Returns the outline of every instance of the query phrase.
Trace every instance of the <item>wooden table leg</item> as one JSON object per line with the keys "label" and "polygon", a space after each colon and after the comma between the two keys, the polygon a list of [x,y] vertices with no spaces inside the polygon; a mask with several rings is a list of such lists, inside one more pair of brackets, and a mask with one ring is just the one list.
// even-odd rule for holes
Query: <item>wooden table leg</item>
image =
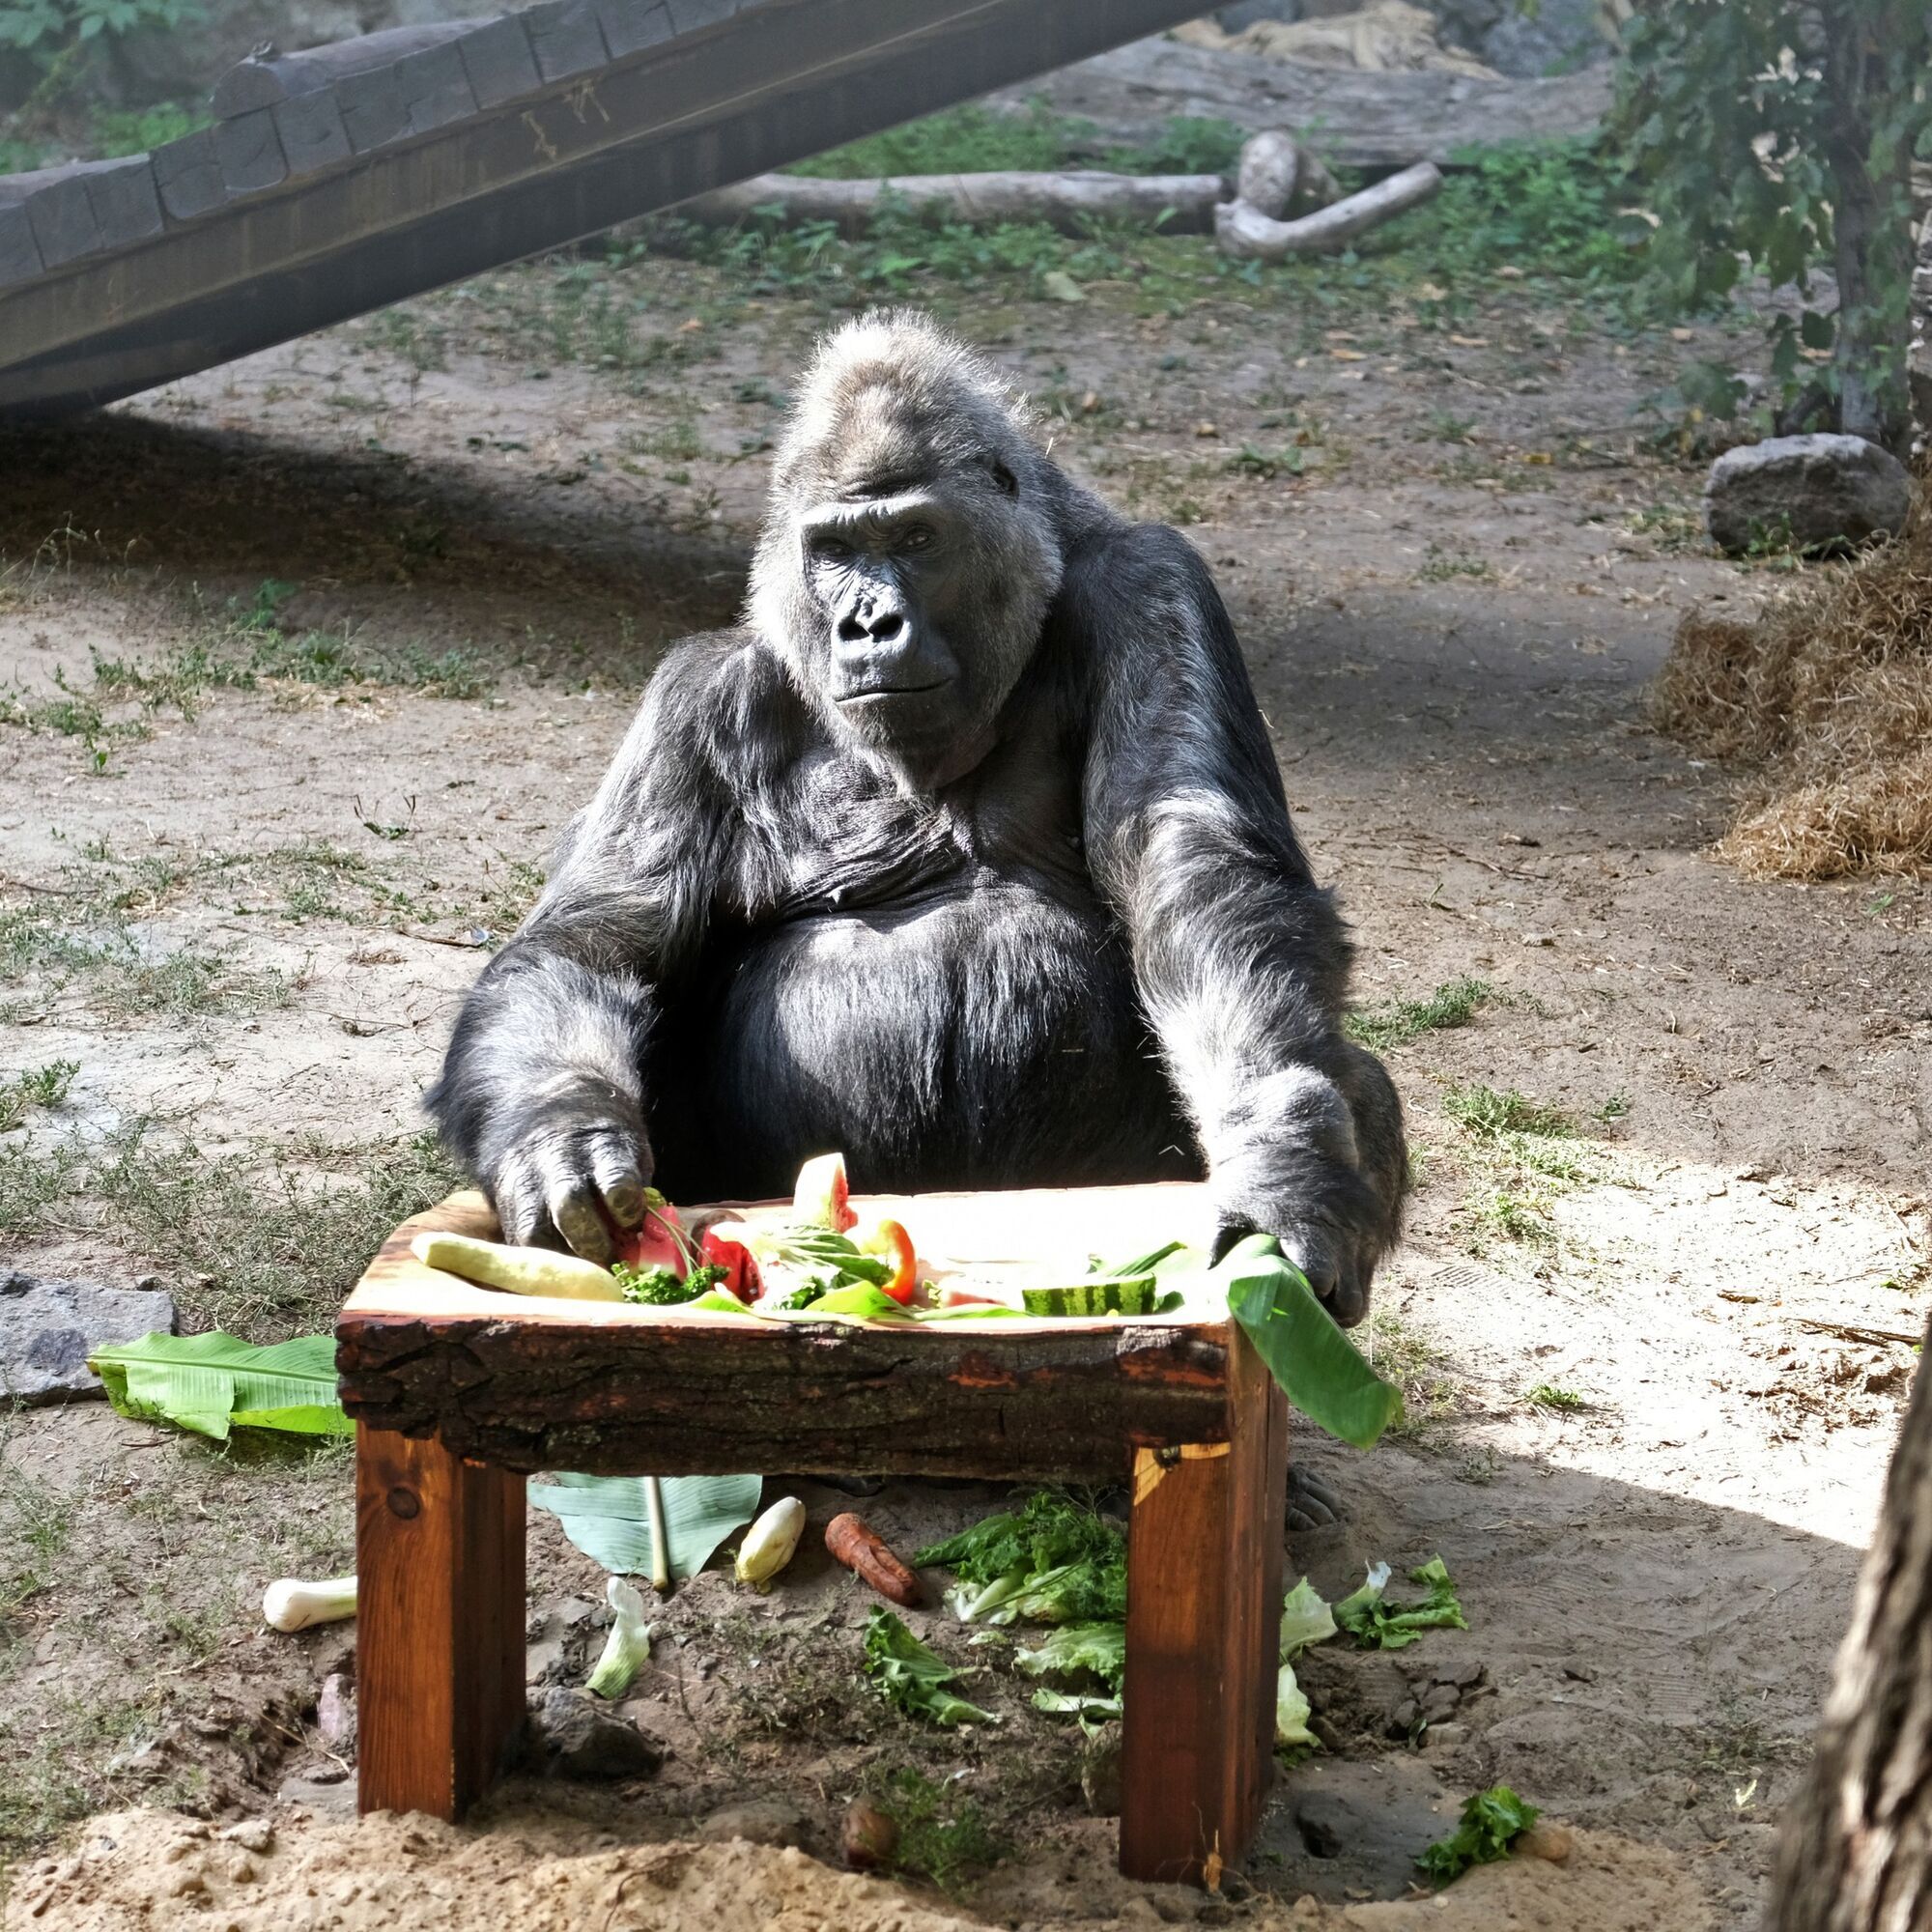
{"label": "wooden table leg", "polygon": [[357,1426],[357,1496],[359,1810],[418,1810],[452,1820],[490,1786],[524,1719],[526,1483],[521,1475],[454,1457],[437,1441]]}
{"label": "wooden table leg", "polygon": [[1287,1404],[1245,1340],[1229,1356],[1236,1425],[1232,1442],[1140,1450],[1136,1455],[1128,1553],[1128,1592],[1120,1865],[1127,1877],[1218,1886],[1221,1870],[1245,1856],[1271,1778],[1275,1682],[1283,1578],[1288,1427]]}

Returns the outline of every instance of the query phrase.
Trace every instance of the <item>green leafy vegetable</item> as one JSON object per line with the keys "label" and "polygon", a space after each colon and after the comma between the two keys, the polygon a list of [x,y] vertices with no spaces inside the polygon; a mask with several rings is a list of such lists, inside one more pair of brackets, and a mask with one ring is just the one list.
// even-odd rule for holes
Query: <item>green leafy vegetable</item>
{"label": "green leafy vegetable", "polygon": [[1012,1659],[1016,1669],[1037,1677],[1072,1675],[1084,1671],[1092,1673],[1117,1694],[1125,1671],[1125,1625],[1115,1622],[1094,1622],[1061,1626],[1035,1648],[1019,1648]]}
{"label": "green leafy vegetable", "polygon": [[306,1435],[351,1435],[355,1431],[337,1397],[334,1339],[326,1336],[298,1338],[264,1348],[217,1331],[187,1337],[152,1333],[136,1341],[100,1349],[89,1357],[89,1366],[100,1378],[113,1407],[122,1415],[172,1423],[218,1441],[227,1441],[234,1427],[261,1428]]}
{"label": "green leafy vegetable", "polygon": [[864,1637],[862,1669],[880,1695],[902,1711],[947,1727],[963,1722],[999,1722],[998,1717],[958,1697],[945,1687],[971,1673],[947,1664],[916,1637],[896,1614],[881,1606],[871,1608]]}
{"label": "green leafy vegetable", "polygon": [[1320,1742],[1308,1728],[1311,1708],[1309,1700],[1299,1687],[1292,1664],[1284,1661],[1278,1669],[1274,1743],[1278,1750],[1304,1751],[1320,1748]]}
{"label": "green leafy vegetable", "polygon": [[1428,1846],[1415,1862],[1438,1884],[1446,1884],[1475,1864],[1496,1861],[1507,1857],[1514,1842],[1536,1822],[1540,1812],[1506,1785],[1498,1784],[1472,1796],[1463,1805],[1458,1829],[1449,1836]]}
{"label": "green leafy vegetable", "polygon": [[1074,1717],[1089,1735],[1102,1723],[1122,1717],[1122,1697],[1118,1693],[1108,1696],[1086,1693],[1060,1691],[1044,1688],[1036,1691],[1032,1700],[1034,1708],[1049,1716]]}
{"label": "green leafy vegetable", "polygon": [[906,1321],[907,1309],[868,1282],[859,1282],[834,1288],[818,1296],[808,1305],[806,1312],[814,1317],[839,1316],[866,1321]]}
{"label": "green leafy vegetable", "polygon": [[1368,1449],[1402,1412],[1401,1391],[1378,1377],[1318,1299],[1302,1273],[1283,1256],[1272,1236],[1254,1236],[1236,1244],[1208,1277],[1226,1284],[1227,1304],[1292,1404],[1312,1421],[1355,1447]]}
{"label": "green leafy vegetable", "polygon": [[586,1681],[587,1691],[610,1700],[622,1697],[648,1658],[653,1630],[645,1621],[643,1599],[636,1587],[614,1575],[607,1580],[607,1597],[614,1619],[598,1662]]}
{"label": "green leafy vegetable", "polygon": [[[528,1501],[555,1516],[570,1542],[615,1575],[652,1575],[654,1552],[645,1478],[569,1473],[528,1486]],[[658,1479],[664,1500],[670,1577],[682,1579],[699,1571],[720,1544],[756,1514],[763,1481],[757,1474]]]}
{"label": "green leafy vegetable", "polygon": [[1334,1606],[1335,1621],[1364,1648],[1397,1649],[1415,1641],[1425,1630],[1439,1628],[1468,1629],[1447,1568],[1439,1555],[1408,1573],[1412,1581],[1425,1585],[1429,1594],[1422,1603],[1406,1605],[1389,1602],[1384,1592],[1388,1573],[1386,1564],[1371,1571],[1369,1584]]}
{"label": "green leafy vegetable", "polygon": [[1300,1651],[1337,1634],[1338,1627],[1335,1614],[1328,1604],[1314,1590],[1311,1580],[1305,1577],[1285,1598],[1280,1625],[1279,1659],[1285,1664]]}
{"label": "green leafy vegetable", "polygon": [[635,1269],[620,1261],[612,1264],[611,1270],[627,1302],[650,1305],[680,1305],[697,1300],[724,1280],[726,1271],[722,1265],[710,1264],[695,1266],[682,1277],[669,1268],[662,1265]]}
{"label": "green leafy vegetable", "polygon": [[1125,1615],[1126,1557],[1124,1534],[1118,1525],[1061,1492],[1038,1491],[1017,1512],[997,1515],[914,1555],[914,1566],[944,1565],[959,1579],[945,1599],[962,1621],[1006,1624],[1022,1617],[1059,1623],[1121,1621]]}

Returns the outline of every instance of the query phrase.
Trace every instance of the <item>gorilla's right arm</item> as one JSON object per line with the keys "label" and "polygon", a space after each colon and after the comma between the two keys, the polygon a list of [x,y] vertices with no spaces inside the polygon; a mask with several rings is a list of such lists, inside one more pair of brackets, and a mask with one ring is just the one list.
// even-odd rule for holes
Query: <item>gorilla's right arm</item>
{"label": "gorilla's right arm", "polygon": [[495,1203],[507,1240],[568,1246],[606,1264],[614,1255],[611,1227],[638,1227],[654,1161],[646,1131],[642,1065],[665,983],[696,963],[727,857],[733,811],[715,748],[720,673],[737,638],[694,639],[665,659],[593,802],[565,835],[542,895],[522,928],[488,966],[464,1002],[441,1075],[425,1099],[448,1146]]}

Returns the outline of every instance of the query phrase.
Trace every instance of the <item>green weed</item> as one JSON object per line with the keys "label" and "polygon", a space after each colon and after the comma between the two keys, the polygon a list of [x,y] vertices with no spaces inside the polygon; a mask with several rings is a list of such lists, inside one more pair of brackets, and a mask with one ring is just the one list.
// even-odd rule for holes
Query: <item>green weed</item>
{"label": "green weed", "polygon": [[0,1082],[0,1132],[5,1132],[19,1124],[31,1110],[52,1110],[63,1102],[79,1068],[77,1062],[62,1060],[22,1072],[9,1082]]}
{"label": "green weed", "polygon": [[1564,1411],[1576,1411],[1588,1406],[1586,1399],[1577,1392],[1547,1383],[1538,1383],[1525,1390],[1523,1399],[1530,1406]]}
{"label": "green weed", "polygon": [[957,1791],[907,1767],[888,1774],[879,1786],[879,1804],[898,1825],[899,1838],[894,1861],[895,1870],[927,1878],[947,1892],[956,1892],[965,1883],[997,1863],[1009,1850],[992,1832],[976,1804]]}
{"label": "green weed", "polygon": [[1482,1084],[1453,1087],[1444,1094],[1444,1112],[1474,1140],[1502,1144],[1509,1136],[1525,1134],[1546,1137],[1567,1137],[1575,1134],[1575,1126],[1560,1110],[1542,1106],[1515,1090],[1497,1090]]}
{"label": "green weed", "polygon": [[1393,1000],[1349,1014],[1344,1027],[1350,1037],[1380,1053],[1406,1044],[1429,1031],[1457,1029],[1468,1025],[1478,1010],[1496,997],[1493,987],[1485,980],[1464,977],[1438,986],[1429,997],[1418,1001]]}

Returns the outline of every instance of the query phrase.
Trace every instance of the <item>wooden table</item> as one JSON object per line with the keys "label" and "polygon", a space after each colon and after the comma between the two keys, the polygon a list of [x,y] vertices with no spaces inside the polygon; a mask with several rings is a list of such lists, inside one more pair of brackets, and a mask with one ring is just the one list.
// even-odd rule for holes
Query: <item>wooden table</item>
{"label": "wooden table", "polygon": [[[409,1246],[424,1229],[498,1233],[482,1196],[461,1192],[395,1231],[349,1299],[336,1325],[342,1399],[357,1425],[359,1806],[458,1816],[493,1780],[525,1712],[525,1477],[540,1469],[670,1475],[750,1470],[1131,1482],[1121,1866],[1129,1877],[1215,1884],[1250,1843],[1270,1777],[1288,1449],[1286,1403],[1236,1326],[1183,1318],[960,1321],[916,1327],[786,1322],[505,1295],[421,1266]],[[1051,1264],[1077,1279],[1093,1252],[1118,1259],[1207,1231],[1205,1191],[1191,1184],[869,1199],[855,1205],[904,1220],[925,1258],[943,1256],[994,1276]]]}

